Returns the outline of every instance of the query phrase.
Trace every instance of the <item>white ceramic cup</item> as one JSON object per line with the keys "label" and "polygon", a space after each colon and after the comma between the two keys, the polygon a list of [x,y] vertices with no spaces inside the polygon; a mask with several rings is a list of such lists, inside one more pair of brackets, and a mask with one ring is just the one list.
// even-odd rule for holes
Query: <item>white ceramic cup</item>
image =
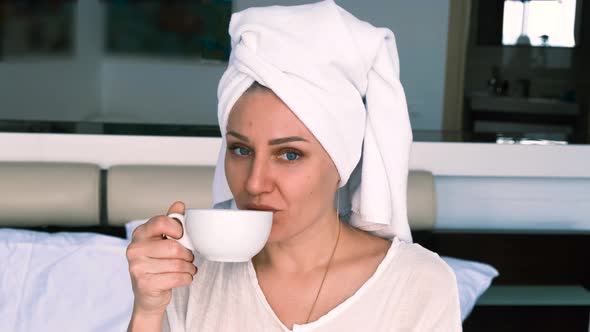
{"label": "white ceramic cup", "polygon": [[273,214],[269,211],[217,209],[190,209],[185,209],[185,214],[172,213],[167,216],[179,220],[184,228],[183,236],[177,241],[191,251],[195,251],[208,260],[226,262],[246,262],[262,250],[270,234]]}

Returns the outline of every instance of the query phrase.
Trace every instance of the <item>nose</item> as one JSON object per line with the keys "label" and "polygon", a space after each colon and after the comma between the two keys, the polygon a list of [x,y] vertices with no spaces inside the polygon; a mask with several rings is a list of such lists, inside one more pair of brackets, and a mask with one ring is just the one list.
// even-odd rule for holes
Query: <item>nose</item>
{"label": "nose", "polygon": [[269,173],[269,167],[266,160],[259,157],[255,157],[252,162],[250,169],[249,175],[246,181],[246,190],[250,195],[255,196],[264,193],[272,191],[272,181],[271,176]]}

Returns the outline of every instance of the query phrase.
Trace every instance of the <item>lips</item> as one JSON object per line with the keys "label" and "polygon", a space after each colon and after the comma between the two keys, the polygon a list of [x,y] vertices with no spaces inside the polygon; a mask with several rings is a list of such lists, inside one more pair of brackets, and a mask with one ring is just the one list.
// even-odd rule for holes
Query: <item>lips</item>
{"label": "lips", "polygon": [[250,210],[267,211],[276,212],[277,210],[277,209],[273,207],[268,205],[258,204],[247,204],[245,207],[246,210]]}

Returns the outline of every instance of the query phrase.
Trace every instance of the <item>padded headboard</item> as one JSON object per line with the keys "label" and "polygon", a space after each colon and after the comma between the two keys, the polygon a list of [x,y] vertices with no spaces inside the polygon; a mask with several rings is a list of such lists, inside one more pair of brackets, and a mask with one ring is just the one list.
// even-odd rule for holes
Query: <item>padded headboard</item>
{"label": "padded headboard", "polygon": [[97,225],[99,221],[100,169],[98,165],[90,164],[27,162],[1,162],[0,167],[0,226],[32,226],[45,225],[80,226]]}
{"label": "padded headboard", "polygon": [[[116,165],[102,172],[98,165],[88,164],[29,162],[1,162],[0,167],[0,226],[25,227],[49,225],[66,226],[97,226],[105,222],[112,226],[120,226],[131,220],[148,218],[155,215],[164,214],[171,203],[178,200],[184,201],[188,207],[199,208],[210,208],[212,203],[211,190],[214,171],[214,166]],[[409,174],[408,183],[408,215],[412,230],[433,230],[435,223],[436,213],[435,184],[433,175],[427,171],[412,170]]]}
{"label": "padded headboard", "polygon": [[[156,166],[134,165],[121,165],[111,167],[108,172],[107,190],[108,204],[108,219],[110,224],[121,225],[130,220],[146,218],[156,215],[165,213],[169,205],[176,200],[182,200],[189,206],[195,208],[210,208],[212,203],[211,190],[214,171],[214,166]],[[434,178],[431,172],[424,171],[410,171],[408,182],[408,214],[412,230],[428,230],[433,229],[436,217],[436,204]]]}
{"label": "padded headboard", "polygon": [[187,207],[198,208],[210,208],[212,204],[211,190],[214,171],[214,167],[208,166],[163,166],[141,165],[120,165],[109,168],[107,175],[107,212],[109,225],[123,225],[130,220],[148,218],[156,215],[165,214],[170,204],[176,201],[184,201]]}
{"label": "padded headboard", "polygon": [[427,230],[433,230],[436,222],[436,199],[435,180],[433,175],[430,171],[414,170],[410,170],[408,178],[407,199],[408,213],[408,217],[411,229],[414,231]]}

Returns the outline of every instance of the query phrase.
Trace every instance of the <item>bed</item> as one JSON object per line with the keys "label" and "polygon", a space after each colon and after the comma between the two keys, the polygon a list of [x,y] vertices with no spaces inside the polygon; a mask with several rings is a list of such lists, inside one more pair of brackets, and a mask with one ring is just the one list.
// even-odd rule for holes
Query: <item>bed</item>
{"label": "bed", "polygon": [[[209,166],[114,165],[105,170],[94,164],[71,163],[3,162],[0,166],[0,257],[3,262],[0,272],[0,331],[120,331],[125,329],[131,311],[132,295],[125,257],[129,231],[148,217],[163,213],[171,201],[182,200],[190,207],[209,208],[211,200],[210,191],[214,168]],[[460,291],[464,331],[588,331],[590,312],[589,234],[571,233],[537,233],[454,231],[439,230],[436,226],[436,194],[434,176],[427,171],[411,170],[408,183],[408,210],[414,241],[438,253],[455,271]]]}

